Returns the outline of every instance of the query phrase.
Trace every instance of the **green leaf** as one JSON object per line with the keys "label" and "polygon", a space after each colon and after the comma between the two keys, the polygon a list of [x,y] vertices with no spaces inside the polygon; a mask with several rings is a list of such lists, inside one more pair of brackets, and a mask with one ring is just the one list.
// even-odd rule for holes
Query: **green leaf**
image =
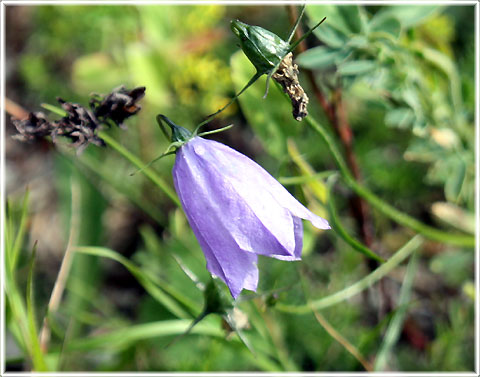
{"label": "green leaf", "polygon": [[41,106],[42,107],[48,110],[53,113],[63,117],[67,116],[67,112],[60,107],[46,103],[42,103]]}
{"label": "green leaf", "polygon": [[403,108],[398,108],[388,111],[385,117],[385,125],[392,127],[397,127],[403,129],[410,127],[415,119],[414,112],[410,108],[402,107]]}
{"label": "green leaf", "polygon": [[466,174],[466,163],[461,158],[457,158],[453,160],[454,166],[445,183],[445,195],[448,200],[455,203],[458,202],[459,197],[465,180]]}
{"label": "green leaf", "polygon": [[338,68],[339,73],[344,76],[352,76],[364,74],[368,72],[373,71],[377,66],[375,62],[370,60],[357,60],[355,61],[351,61],[342,63]]}
{"label": "green leaf", "polygon": [[348,42],[349,38],[343,33],[334,28],[327,23],[324,23],[314,31],[314,34],[323,42],[328,46],[332,48],[341,48]]}
{"label": "green leaf", "polygon": [[326,68],[333,65],[338,64],[347,58],[348,54],[344,51],[338,50],[333,50],[327,47],[323,46],[318,46],[310,49],[302,53],[297,57],[295,62],[302,67],[310,69],[319,69]]}
{"label": "green leaf", "polygon": [[349,30],[353,33],[357,34],[362,33],[365,29],[365,22],[364,18],[361,13],[360,7],[356,5],[337,5],[338,12],[342,17]]}
{"label": "green leaf", "polygon": [[[81,253],[93,255],[108,258],[117,261],[130,271],[151,296],[167,308],[171,313],[180,318],[189,318],[190,316],[177,301],[182,302],[182,297],[171,290],[167,284],[162,284],[161,289],[158,285],[162,283],[157,279],[153,280],[153,277],[150,276],[133,263],[121,255],[114,251],[103,247],[76,247],[74,251]],[[172,299],[173,295],[177,300]]]}
{"label": "green leaf", "polygon": [[437,50],[430,48],[426,46],[422,46],[421,50],[417,51],[426,60],[441,70],[446,74],[450,81],[450,90],[454,107],[458,111],[460,111],[462,102],[461,83],[460,77],[455,62],[447,55]]}
{"label": "green leaf", "polygon": [[[127,47],[125,52],[127,61],[127,65],[130,69],[129,76],[132,76],[132,82],[139,83],[147,83],[148,90],[148,94],[145,99],[154,104],[161,104],[164,106],[170,106],[172,101],[172,96],[169,89],[165,72],[172,72],[166,63],[168,59],[164,58],[155,51],[142,44],[132,44]],[[168,7],[162,7],[163,11]],[[158,48],[164,48],[163,46]]]}
{"label": "green leaf", "polygon": [[394,5],[392,6],[386,6],[378,13],[376,17],[386,18],[389,16],[398,19],[402,26],[406,28],[410,28],[422,23],[435,12],[441,9],[438,5]]}
{"label": "green leaf", "polygon": [[400,21],[396,18],[390,15],[381,14],[377,14],[371,19],[369,26],[370,32],[381,32],[389,34],[395,38],[399,38],[401,30],[401,25]]}
{"label": "green leaf", "polygon": [[[349,35],[352,31],[349,24],[346,21],[343,14],[339,10],[340,7],[335,5],[310,5],[306,7],[306,12],[309,17],[311,25],[312,26],[320,20],[326,16],[326,22],[316,30],[322,29],[324,25],[329,25],[345,35]],[[348,13],[348,11],[344,11],[344,13]]]}

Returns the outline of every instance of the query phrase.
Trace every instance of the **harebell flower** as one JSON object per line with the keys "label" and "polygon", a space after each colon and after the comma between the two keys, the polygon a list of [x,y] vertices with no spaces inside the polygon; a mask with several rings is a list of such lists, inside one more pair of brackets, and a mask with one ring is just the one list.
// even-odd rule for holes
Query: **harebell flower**
{"label": "harebell flower", "polygon": [[176,153],[173,175],[174,185],[189,223],[199,242],[206,259],[208,272],[224,281],[235,300],[243,289],[256,291],[259,277],[257,265],[257,256],[262,255],[288,261],[301,260],[303,233],[302,219],[308,220],[318,229],[330,229],[327,221],[311,212],[299,202],[274,178],[265,170],[251,159],[223,144],[200,137],[211,132],[197,134],[175,124],[163,114],[156,118],[166,134],[163,122],[171,128],[171,147],[176,150],[167,153]]}

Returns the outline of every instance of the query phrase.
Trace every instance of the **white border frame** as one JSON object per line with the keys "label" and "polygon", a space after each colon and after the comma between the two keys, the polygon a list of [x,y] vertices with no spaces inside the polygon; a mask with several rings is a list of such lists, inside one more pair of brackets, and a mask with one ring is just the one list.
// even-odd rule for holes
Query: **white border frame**
{"label": "white border frame", "polygon": [[305,1],[287,1],[223,0],[219,1],[211,0],[180,0],[176,1],[138,0],[44,0],[0,0],[0,84],[0,179],[0,255],[1,259],[0,290],[0,375],[5,376],[105,376],[198,376],[249,376],[261,374],[268,376],[280,375],[289,376],[360,376],[364,375],[391,376],[480,376],[480,370],[480,299],[480,248],[478,240],[480,239],[480,149],[480,97],[479,93],[480,67],[479,57],[480,25],[480,2],[473,0],[425,0],[421,1],[407,0],[402,1],[394,0],[390,1],[382,0],[347,1],[343,0],[323,1],[309,0],[307,4],[335,4],[339,5],[348,4],[373,5],[403,5],[407,4],[418,5],[473,5],[475,13],[475,89],[476,94],[475,103],[475,136],[476,140],[475,167],[476,174],[475,213],[476,222],[475,273],[476,300],[475,305],[475,371],[451,373],[434,372],[422,373],[415,372],[407,373],[370,373],[366,372],[350,373],[313,373],[253,373],[239,372],[231,373],[219,372],[197,373],[157,373],[127,372],[111,373],[77,372],[53,373],[5,372],[5,319],[4,270],[4,238],[5,216],[5,110],[5,42],[6,6],[13,5],[23,6],[34,5],[198,5],[216,4],[231,5],[262,5],[303,4]]}

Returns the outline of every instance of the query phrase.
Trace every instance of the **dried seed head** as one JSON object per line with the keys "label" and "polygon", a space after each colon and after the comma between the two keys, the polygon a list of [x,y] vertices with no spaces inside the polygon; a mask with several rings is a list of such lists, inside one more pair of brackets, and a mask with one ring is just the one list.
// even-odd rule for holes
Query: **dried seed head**
{"label": "dried seed head", "polygon": [[126,90],[124,86],[117,87],[109,94],[105,96],[97,95],[93,95],[89,103],[92,110],[97,118],[103,121],[110,119],[118,126],[122,128],[124,120],[140,111],[141,107],[136,102],[143,98],[145,94],[145,87],[138,87],[131,90]]}
{"label": "dried seed head", "polygon": [[298,81],[299,70],[297,65],[293,63],[293,55],[290,51],[282,61],[278,70],[271,77],[278,82],[282,87],[285,93],[290,97],[292,105],[292,113],[294,118],[298,121],[300,121],[308,115],[307,106],[309,101],[308,97]]}
{"label": "dried seed head", "polygon": [[105,146],[104,141],[96,135],[96,130],[100,127],[100,123],[96,116],[91,111],[80,105],[67,102],[58,97],[57,99],[63,108],[67,113],[68,115],[53,123],[55,126],[51,135],[54,142],[57,136],[65,136],[71,139],[75,148],[77,148],[77,152],[79,153],[91,143],[100,146]]}
{"label": "dried seed head", "polygon": [[19,134],[13,136],[14,139],[25,142],[30,142],[41,139],[48,135],[52,132],[53,126],[46,118],[44,114],[40,112],[30,113],[27,119],[22,120],[12,119],[12,121],[17,130]]}
{"label": "dried seed head", "polygon": [[122,126],[123,121],[127,118],[139,112],[141,108],[136,102],[145,96],[145,87],[139,87],[128,91],[122,86],[115,89],[109,94],[104,96],[98,95],[91,99],[90,104],[91,110],[78,104],[67,102],[60,98],[57,99],[67,114],[59,120],[51,122],[47,119],[43,113],[30,113],[28,119],[22,120],[11,119],[20,134],[14,136],[15,139],[22,141],[31,141],[43,138],[50,135],[54,143],[57,136],[64,136],[70,138],[78,154],[91,143],[100,146],[105,146],[104,141],[96,135],[98,130],[102,125],[111,125],[112,122],[118,126]]}

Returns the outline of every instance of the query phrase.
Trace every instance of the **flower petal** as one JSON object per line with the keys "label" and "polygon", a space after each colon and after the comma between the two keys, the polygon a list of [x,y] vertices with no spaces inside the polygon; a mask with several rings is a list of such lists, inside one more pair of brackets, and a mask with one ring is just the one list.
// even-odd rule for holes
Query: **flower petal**
{"label": "flower petal", "polygon": [[234,247],[230,249],[226,254],[223,249],[211,249],[209,242],[215,245],[219,244],[218,240],[215,240],[215,234],[211,237],[207,237],[208,241],[204,238],[202,233],[197,226],[193,219],[187,217],[190,224],[199,242],[207,262],[207,268],[209,272],[223,280],[228,287],[234,299],[237,298],[243,289],[256,291],[259,277],[259,272],[257,266],[257,255],[245,251]]}
{"label": "flower petal", "polygon": [[250,187],[256,187],[258,191],[265,190],[282,206],[290,211],[292,215],[309,221],[316,227],[320,229],[330,229],[328,221],[314,214],[310,211],[297,200],[274,178],[264,169],[252,160],[231,148],[223,144],[210,140],[200,138],[196,138],[189,142],[194,142],[199,154],[203,154],[205,159],[208,159],[216,164],[218,170],[229,179],[236,181],[246,182]]}
{"label": "flower petal", "polygon": [[183,146],[177,154],[176,164],[188,166],[194,176],[196,186],[203,186],[203,197],[196,199],[209,201],[209,217],[212,221],[212,229],[216,228],[216,223],[228,224],[228,231],[241,249],[258,254],[272,256],[279,255],[287,257],[293,257],[295,250],[294,221],[290,211],[282,206],[263,185],[243,180],[242,166],[237,164],[234,158],[230,161],[232,165],[237,167],[237,175],[225,174],[223,167],[216,162],[217,153],[211,152],[221,144],[199,138],[195,138]]}
{"label": "flower petal", "polygon": [[291,261],[300,260],[302,252],[303,244],[303,226],[302,219],[298,217],[293,217],[294,225],[295,245],[294,256],[278,256],[280,255],[271,256],[277,259],[287,261]]}
{"label": "flower petal", "polygon": [[223,280],[229,288],[234,298],[238,297],[242,289],[247,289],[255,291],[258,283],[257,255],[241,249],[227,228],[228,224],[216,220],[211,207],[210,193],[200,172],[191,167],[188,162],[180,157],[176,162],[173,171],[174,184],[189,222],[200,244],[207,261],[207,267],[210,272]]}

